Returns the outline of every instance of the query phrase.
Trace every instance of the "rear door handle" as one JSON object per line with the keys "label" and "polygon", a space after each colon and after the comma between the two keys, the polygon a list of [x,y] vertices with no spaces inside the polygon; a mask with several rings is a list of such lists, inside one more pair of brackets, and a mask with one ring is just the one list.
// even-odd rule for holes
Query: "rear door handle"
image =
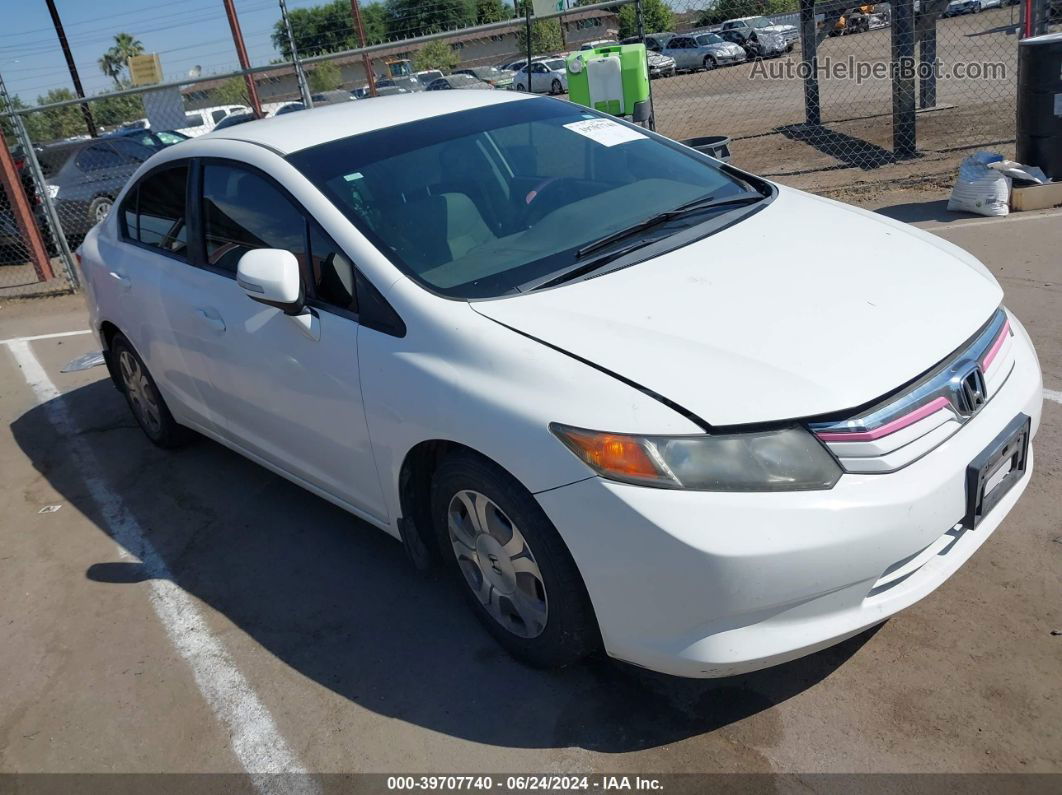
{"label": "rear door handle", "polygon": [[197,308],[196,311],[201,317],[210,327],[219,332],[224,332],[227,328],[222,318],[213,310],[202,308]]}
{"label": "rear door handle", "polygon": [[116,281],[123,290],[129,290],[131,287],[131,281],[128,276],[113,270],[108,274]]}

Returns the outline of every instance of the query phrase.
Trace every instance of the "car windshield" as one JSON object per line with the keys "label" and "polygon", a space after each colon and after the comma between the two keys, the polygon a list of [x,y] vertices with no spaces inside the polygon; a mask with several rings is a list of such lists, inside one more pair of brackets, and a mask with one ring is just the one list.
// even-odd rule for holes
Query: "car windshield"
{"label": "car windshield", "polygon": [[696,38],[697,43],[702,46],[705,45],[723,43],[723,39],[714,34],[704,34]]}
{"label": "car windshield", "polygon": [[[575,265],[581,249],[657,214],[703,198],[718,199],[748,192],[748,185],[696,153],[600,114],[556,100],[537,98],[494,104],[341,139],[288,155],[289,161],[324,191],[333,203],[401,270],[432,291],[455,298],[484,298],[502,295]],[[709,219],[703,215],[683,220],[685,229]]]}
{"label": "car windshield", "polygon": [[761,17],[756,17],[748,20],[748,25],[753,28],[763,28],[767,27],[771,25],[770,21],[765,18]]}

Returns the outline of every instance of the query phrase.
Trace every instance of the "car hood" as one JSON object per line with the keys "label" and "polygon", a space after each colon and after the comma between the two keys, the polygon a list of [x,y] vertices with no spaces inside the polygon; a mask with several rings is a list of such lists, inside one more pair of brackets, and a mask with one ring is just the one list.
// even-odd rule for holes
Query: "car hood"
{"label": "car hood", "polygon": [[821,198],[784,188],[766,208],[708,237],[648,261],[597,277],[530,294],[470,304],[478,313],[652,390],[716,426],[815,416],[857,407],[892,391],[929,369],[957,348],[985,322],[1001,302],[1002,291],[983,265],[950,243],[909,226]]}

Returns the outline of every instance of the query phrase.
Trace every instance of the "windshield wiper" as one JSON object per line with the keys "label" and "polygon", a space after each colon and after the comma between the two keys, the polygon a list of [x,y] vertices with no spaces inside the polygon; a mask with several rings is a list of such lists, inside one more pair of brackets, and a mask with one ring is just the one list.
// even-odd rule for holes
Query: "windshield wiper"
{"label": "windshield wiper", "polygon": [[[577,260],[595,251],[652,227],[685,215],[732,204],[748,204],[766,197],[757,191],[746,191],[741,193],[724,197],[707,197],[694,200],[655,215],[632,226],[607,235],[580,248],[576,253]],[[609,251],[594,258],[576,265],[570,269],[540,282],[521,286],[519,292],[530,291],[552,287],[586,275],[631,252],[658,242],[668,236],[664,234],[649,237]]]}
{"label": "windshield wiper", "polygon": [[527,290],[531,291],[555,286],[572,280],[592,272],[613,261],[633,251],[648,246],[664,238],[662,236],[644,239],[613,250],[585,262],[579,264],[569,270],[528,287],[520,287],[521,292]]}
{"label": "windshield wiper", "polygon": [[575,256],[579,259],[610,244],[648,229],[686,215],[731,204],[745,204],[764,199],[764,195],[756,191],[748,191],[734,195],[719,197],[711,196],[694,200],[654,215],[631,226],[606,235],[578,249]]}

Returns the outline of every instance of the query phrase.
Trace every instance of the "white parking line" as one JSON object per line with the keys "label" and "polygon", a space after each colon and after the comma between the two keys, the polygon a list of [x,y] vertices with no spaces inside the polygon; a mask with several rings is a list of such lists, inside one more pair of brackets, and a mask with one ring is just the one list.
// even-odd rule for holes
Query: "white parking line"
{"label": "white parking line", "polygon": [[1047,389],[1043,389],[1043,394],[1044,398],[1062,404],[1062,391],[1058,391]]}
{"label": "white parking line", "polygon": [[96,473],[101,471],[94,452],[83,436],[78,434],[75,421],[62,395],[48,376],[30,346],[29,337],[5,342],[48,419],[69,445],[72,459],[82,473],[88,492],[102,514],[107,530],[118,545],[119,556],[124,559],[139,559],[149,580],[151,603],[170,640],[191,668],[198,688],[230,736],[232,750],[260,792],[317,792],[316,783],[304,775],[278,777],[277,773],[302,774],[306,771],[278,730],[270,713],[259,699],[222,644],[211,632],[192,597],[175,583],[173,575],[119,495]]}
{"label": "white parking line", "polygon": [[48,339],[90,334],[93,332],[89,329],[72,331],[60,332],[30,336],[13,338],[5,340],[0,340],[0,344],[8,344],[14,342],[25,341],[25,342]]}

